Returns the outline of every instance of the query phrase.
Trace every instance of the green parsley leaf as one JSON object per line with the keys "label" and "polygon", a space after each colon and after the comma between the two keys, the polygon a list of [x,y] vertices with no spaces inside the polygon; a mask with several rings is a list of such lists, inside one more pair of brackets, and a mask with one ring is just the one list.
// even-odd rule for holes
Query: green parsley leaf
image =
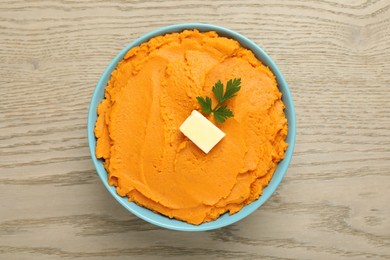
{"label": "green parsley leaf", "polygon": [[223,96],[224,101],[228,100],[236,96],[236,94],[240,89],[241,80],[240,78],[238,79],[235,78],[235,79],[232,80],[232,79],[227,82],[226,93],[225,91],[224,98]]}
{"label": "green parsley leaf", "polygon": [[202,98],[204,97],[198,97],[196,98],[201,106],[203,112],[207,114],[211,114],[212,112],[212,101],[210,97]]}
{"label": "green parsley leaf", "polygon": [[218,108],[214,113],[215,120],[220,123],[222,123],[226,121],[226,119],[230,118],[234,116],[232,111],[228,108],[226,106],[222,106]]}
{"label": "green parsley leaf", "polygon": [[224,93],[224,87],[221,81],[219,79],[211,89],[219,103],[212,109],[212,101],[210,97],[206,97],[204,98],[199,96],[196,98],[201,106],[202,111],[206,114],[210,114],[213,113],[214,117],[217,122],[222,123],[226,121],[226,119],[230,118],[234,116],[232,111],[225,105],[222,106],[223,103],[236,96],[238,91],[241,89],[241,80],[239,77],[238,79],[234,78],[227,82],[226,90]]}
{"label": "green parsley leaf", "polygon": [[221,81],[219,79],[215,84],[212,89],[212,91],[217,99],[218,101],[218,102],[222,103],[224,99],[223,89],[223,85]]}

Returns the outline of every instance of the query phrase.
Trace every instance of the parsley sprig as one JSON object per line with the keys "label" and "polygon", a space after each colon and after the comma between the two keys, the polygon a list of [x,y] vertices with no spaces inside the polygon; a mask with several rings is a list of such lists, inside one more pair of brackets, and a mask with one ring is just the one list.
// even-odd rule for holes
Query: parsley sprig
{"label": "parsley sprig", "polygon": [[241,85],[241,80],[239,77],[238,79],[234,78],[229,80],[226,85],[226,91],[224,91],[224,87],[221,81],[219,79],[212,88],[212,91],[217,99],[218,103],[213,109],[212,106],[212,99],[206,96],[205,98],[199,96],[196,98],[201,106],[203,113],[208,114],[213,114],[216,121],[222,123],[226,121],[226,119],[230,118],[234,116],[233,112],[225,105],[222,104],[237,95],[236,93],[241,89],[240,83]]}

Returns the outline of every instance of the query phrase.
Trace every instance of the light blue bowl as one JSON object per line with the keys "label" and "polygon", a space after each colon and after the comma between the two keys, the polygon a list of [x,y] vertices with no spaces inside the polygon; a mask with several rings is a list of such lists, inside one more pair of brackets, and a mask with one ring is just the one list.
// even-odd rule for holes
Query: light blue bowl
{"label": "light blue bowl", "polygon": [[[187,23],[168,26],[156,30],[146,34],[132,42],[126,47],[113,59],[104,72],[97,84],[91,100],[88,117],[88,140],[90,152],[99,177],[107,189],[115,199],[127,209],[138,217],[158,226],[170,229],[184,231],[202,231],[220,228],[236,222],[244,218],[249,215],[261,206],[274,192],[284,176],[291,160],[295,144],[296,128],[296,122],[294,108],[292,98],[287,84],[282,74],[272,59],[256,44],[242,35],[231,30],[218,26],[208,24],[194,23]],[[289,145],[285,154],[285,158],[280,162],[269,184],[264,190],[261,196],[257,200],[242,208],[240,211],[233,215],[225,214],[213,221],[199,225],[193,225],[177,220],[169,218],[137,205],[126,198],[118,195],[114,187],[109,185],[107,179],[107,173],[103,165],[102,160],[96,158],[95,154],[96,140],[94,133],[94,129],[97,116],[97,106],[104,97],[105,88],[112,72],[130,49],[143,43],[156,36],[174,32],[179,32],[187,29],[197,29],[200,31],[216,31],[219,35],[237,40],[244,47],[251,50],[256,56],[261,61],[272,70],[276,77],[279,88],[283,95],[282,99],[286,107],[285,112],[288,122],[288,130],[287,141]]]}

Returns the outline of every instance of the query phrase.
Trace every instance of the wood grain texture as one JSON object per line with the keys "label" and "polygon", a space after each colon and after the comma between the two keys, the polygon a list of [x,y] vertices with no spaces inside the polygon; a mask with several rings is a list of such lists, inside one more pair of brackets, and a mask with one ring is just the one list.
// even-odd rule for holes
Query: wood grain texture
{"label": "wood grain texture", "polygon": [[[260,1],[253,0],[239,1],[67,1],[32,0],[21,1],[0,1],[0,259],[153,259],[157,258],[180,259],[390,259],[390,0],[316,1],[312,0]],[[291,88],[297,115],[297,143],[292,163],[280,187],[267,203],[249,217],[229,227],[207,232],[188,233],[165,230],[138,219],[115,202],[99,181],[92,164],[87,146],[86,131],[87,110],[96,83],[108,63],[123,47],[136,38],[158,27],[181,22],[204,22],[224,26],[242,33],[263,47],[278,64]]]}

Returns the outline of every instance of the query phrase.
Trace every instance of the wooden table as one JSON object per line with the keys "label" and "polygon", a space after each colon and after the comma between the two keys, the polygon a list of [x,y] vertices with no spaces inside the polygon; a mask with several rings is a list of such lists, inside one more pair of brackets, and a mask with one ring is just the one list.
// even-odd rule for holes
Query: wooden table
{"label": "wooden table", "polygon": [[[125,259],[129,258],[206,259],[390,259],[390,0],[374,1],[353,0],[345,1],[317,1],[309,0],[277,1],[112,1],[7,1],[1,0],[0,9],[0,259]],[[236,224],[218,230],[194,233],[165,230],[138,219],[127,211],[110,196],[98,178],[90,158],[86,135],[87,110],[96,83],[110,60],[125,46],[136,38],[158,27],[183,22],[203,22],[224,26],[242,33],[265,49],[281,68],[292,91],[297,113],[297,143],[292,163],[277,192],[255,213]]]}

